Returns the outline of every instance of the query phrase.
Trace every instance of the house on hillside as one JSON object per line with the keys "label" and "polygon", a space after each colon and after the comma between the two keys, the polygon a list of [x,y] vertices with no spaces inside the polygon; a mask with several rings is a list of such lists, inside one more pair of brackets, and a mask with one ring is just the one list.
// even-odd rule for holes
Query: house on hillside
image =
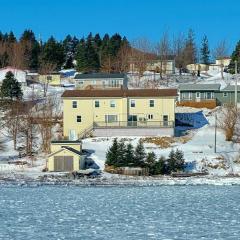
{"label": "house on hillside", "polygon": [[15,78],[16,78],[19,83],[21,83],[22,86],[26,86],[27,85],[26,76],[27,75],[26,71],[12,67],[4,67],[6,68],[1,68],[0,71],[0,85],[1,85],[3,80],[5,79],[6,73],[10,71],[11,72],[13,73]]}
{"label": "house on hillside", "polygon": [[64,92],[62,96],[63,102],[63,115],[64,137],[71,140],[75,140],[91,134],[95,136],[145,136],[168,135],[174,135],[175,107],[175,102],[177,95],[177,89],[136,89],[132,90],[124,89],[116,89],[114,90],[69,90]]}
{"label": "house on hillside", "polygon": [[184,106],[197,107],[206,107],[213,108],[217,106],[218,104],[216,97],[216,92],[217,94],[220,90],[221,85],[219,84],[180,84],[179,87],[179,105]]}
{"label": "house on hillside", "polygon": [[[219,102],[220,105],[229,104],[234,104],[235,102],[235,85],[229,85],[217,93],[215,94],[218,102]],[[237,103],[240,103],[240,87],[238,84],[237,89]]]}
{"label": "house on hillside", "polygon": [[52,72],[54,73],[44,74],[40,74],[39,77],[39,82],[42,83],[47,83],[52,86],[61,86],[61,74],[57,72]]}
{"label": "house on hillside", "polygon": [[187,70],[191,73],[193,73],[197,74],[198,72],[207,71],[208,71],[209,67],[207,64],[195,63],[193,64],[189,64],[186,66]]}
{"label": "house on hillside", "polygon": [[[175,56],[169,55],[171,56],[164,57],[164,59],[162,59],[159,57],[154,58],[152,59],[140,60],[141,61],[146,63],[141,63],[141,65],[145,64],[145,69],[146,71],[150,71],[157,72],[157,73],[161,72],[164,74],[174,74],[175,72]],[[131,72],[138,72],[139,70],[137,66],[138,66],[138,62],[139,60],[132,59],[131,59],[129,63],[129,68]]]}
{"label": "house on hillside", "polygon": [[126,74],[120,73],[91,73],[87,74],[76,74],[74,78],[75,80],[75,85],[77,89],[102,89],[127,88],[128,82],[128,80]]}
{"label": "house on hillside", "polygon": [[85,157],[82,153],[82,145],[81,141],[68,141],[62,140],[64,141],[52,141],[51,144],[51,153],[48,157],[47,162],[47,167],[48,171],[55,172],[71,172],[80,170],[85,168]]}
{"label": "house on hillside", "polygon": [[217,59],[216,60],[214,64],[210,64],[209,66],[209,70],[214,71],[221,72],[222,70],[226,71],[230,63],[231,59],[230,57],[225,57]]}

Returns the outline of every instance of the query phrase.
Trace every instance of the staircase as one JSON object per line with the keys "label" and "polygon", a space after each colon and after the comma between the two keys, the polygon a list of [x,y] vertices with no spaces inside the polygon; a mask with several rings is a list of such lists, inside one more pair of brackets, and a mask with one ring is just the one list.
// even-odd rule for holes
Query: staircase
{"label": "staircase", "polygon": [[92,132],[93,132],[93,124],[90,125],[90,126],[78,134],[78,138],[79,140],[90,137]]}

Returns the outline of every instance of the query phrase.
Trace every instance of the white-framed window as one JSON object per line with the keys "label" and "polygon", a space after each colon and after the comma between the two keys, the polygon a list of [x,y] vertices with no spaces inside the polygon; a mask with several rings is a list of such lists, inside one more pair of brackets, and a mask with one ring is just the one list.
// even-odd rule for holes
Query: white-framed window
{"label": "white-framed window", "polygon": [[163,115],[163,126],[168,126],[168,115]]}
{"label": "white-framed window", "polygon": [[148,114],[148,119],[151,120],[153,119],[153,114]]}
{"label": "white-framed window", "polygon": [[214,98],[214,94],[211,92],[205,92],[205,99],[213,99]]}
{"label": "white-framed window", "polygon": [[192,98],[192,92],[182,92],[181,95],[183,100],[191,100]]}
{"label": "white-framed window", "polygon": [[154,100],[149,100],[149,107],[154,107]]}
{"label": "white-framed window", "polygon": [[82,122],[81,116],[79,115],[78,115],[76,120],[78,123]]}
{"label": "white-framed window", "polygon": [[110,123],[119,121],[118,120],[118,116],[116,115],[105,115],[105,122]]}
{"label": "white-framed window", "polygon": [[110,106],[111,108],[115,108],[116,106],[116,101],[115,100],[111,100],[110,102]]}
{"label": "white-framed window", "polygon": [[131,107],[135,107],[136,105],[136,104],[135,100],[130,100],[130,105]]}
{"label": "white-framed window", "polygon": [[196,92],[196,98],[200,98],[201,94],[200,92]]}
{"label": "white-framed window", "polygon": [[223,97],[227,97],[228,95],[228,93],[227,92],[223,92]]}
{"label": "white-framed window", "polygon": [[77,101],[72,101],[72,108],[77,108]]}
{"label": "white-framed window", "polygon": [[96,100],[95,103],[95,108],[99,108],[100,106],[100,104],[99,100]]}
{"label": "white-framed window", "polygon": [[96,85],[97,81],[96,83],[96,80],[92,80],[92,85]]}

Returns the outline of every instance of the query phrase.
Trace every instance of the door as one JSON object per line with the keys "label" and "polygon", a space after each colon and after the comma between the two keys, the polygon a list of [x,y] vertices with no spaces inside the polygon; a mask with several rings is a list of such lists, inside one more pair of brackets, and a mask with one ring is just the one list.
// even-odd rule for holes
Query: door
{"label": "door", "polygon": [[168,115],[163,115],[163,126],[168,126],[168,122],[169,124],[168,119]]}
{"label": "door", "polygon": [[70,130],[69,133],[69,140],[74,141],[78,140],[77,139],[77,135],[75,130]]}
{"label": "door", "polygon": [[59,172],[69,172],[73,171],[73,157],[71,156],[55,156],[54,159],[54,171]]}
{"label": "door", "polygon": [[137,115],[129,115],[128,118],[128,126],[137,126]]}
{"label": "door", "polygon": [[201,101],[201,93],[200,92],[196,92],[196,101],[199,102]]}

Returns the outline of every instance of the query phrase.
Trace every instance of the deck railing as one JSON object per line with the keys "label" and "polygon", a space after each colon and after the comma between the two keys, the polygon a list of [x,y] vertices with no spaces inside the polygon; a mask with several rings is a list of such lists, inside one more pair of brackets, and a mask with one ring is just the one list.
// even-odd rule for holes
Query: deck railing
{"label": "deck railing", "polygon": [[94,122],[93,124],[93,128],[97,129],[98,128],[170,128],[174,127],[174,122],[172,121],[119,121],[115,122]]}

